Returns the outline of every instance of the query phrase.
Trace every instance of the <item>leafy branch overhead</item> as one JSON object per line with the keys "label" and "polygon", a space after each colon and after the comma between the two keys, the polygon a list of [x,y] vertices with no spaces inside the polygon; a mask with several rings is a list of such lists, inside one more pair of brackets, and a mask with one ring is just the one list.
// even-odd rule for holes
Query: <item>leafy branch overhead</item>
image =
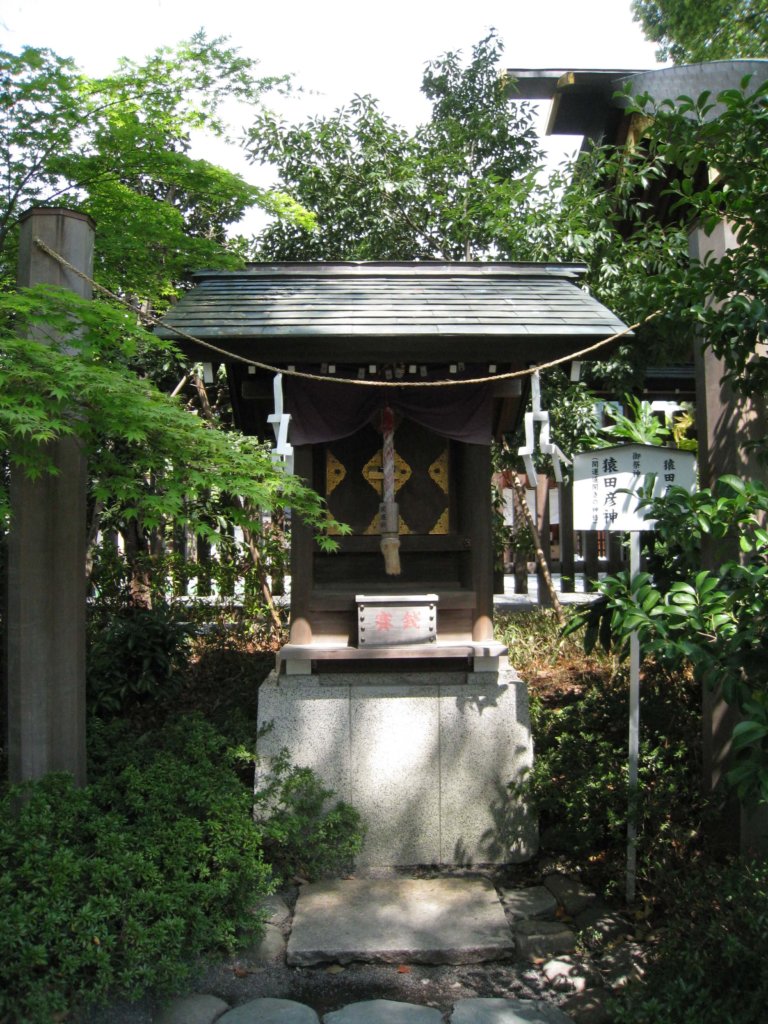
{"label": "leafy branch overhead", "polygon": [[[240,176],[190,154],[196,131],[234,143],[223,107],[234,99],[253,112],[269,91],[286,86],[283,80],[258,76],[256,62],[202,33],[176,47],[159,49],[142,63],[123,60],[114,74],[97,80],[81,74],[72,62],[46,50],[25,48],[21,54],[0,53],[0,372],[0,447],[8,450],[11,464],[33,476],[56,471],[46,441],[76,435],[87,452],[95,534],[102,509],[118,510],[117,523],[136,523],[141,534],[175,518],[202,535],[237,524],[256,529],[264,512],[289,505],[317,528],[321,545],[334,546],[326,537],[326,512],[319,497],[275,467],[265,446],[235,433],[218,431],[162,392],[192,377],[177,351],[140,329],[135,312],[98,300],[87,304],[71,295],[41,288],[15,293],[18,216],[34,205],[64,206],[92,215],[96,223],[94,279],[139,309],[165,308],[189,271],[200,267],[241,267],[248,243],[229,232],[254,204],[285,218],[311,224],[311,216],[285,194],[257,187]],[[228,495],[226,520],[210,511],[216,495]],[[63,353],[56,339],[77,335],[76,352]],[[0,510],[7,519],[8,495],[0,488]]]}
{"label": "leafy branch overhead", "polygon": [[285,80],[259,76],[257,62],[243,57],[221,39],[208,40],[203,32],[174,48],[160,48],[142,64],[122,59],[115,74],[94,80],[79,72],[73,62],[44,49],[25,48],[20,55],[0,51],[0,282],[10,286],[15,277],[15,241],[18,216],[33,205],[61,205],[91,214],[98,225],[95,271],[98,280],[113,290],[137,297],[138,301],[162,307],[192,267],[240,267],[247,241],[228,237],[229,230],[254,205],[307,224],[309,215],[285,194],[264,189],[227,170],[190,155],[195,133],[203,132],[233,144],[237,142],[223,113],[224,101],[237,100],[246,111],[257,111],[269,91],[285,87]]}
{"label": "leafy branch overhead", "polygon": [[[65,291],[39,287],[16,293],[0,293],[0,444],[9,450],[11,461],[32,477],[56,471],[46,442],[63,437],[78,437],[88,457],[93,497],[103,503],[120,502],[125,519],[136,519],[149,528],[166,518],[181,517],[201,534],[215,532],[206,515],[206,501],[212,488],[245,499],[230,509],[230,520],[255,529],[262,511],[288,505],[319,530],[319,542],[328,549],[335,544],[326,534],[327,512],[321,498],[294,477],[284,474],[271,460],[267,447],[234,431],[221,431],[185,410],[179,401],[161,393],[151,381],[126,369],[126,360],[160,349],[167,357],[174,350],[141,329],[129,312],[98,302],[87,302]],[[64,327],[70,332],[77,323],[78,352],[76,357],[55,342]],[[31,323],[52,342],[46,345],[19,335],[19,323]],[[8,514],[7,495],[0,490],[0,512]]]}

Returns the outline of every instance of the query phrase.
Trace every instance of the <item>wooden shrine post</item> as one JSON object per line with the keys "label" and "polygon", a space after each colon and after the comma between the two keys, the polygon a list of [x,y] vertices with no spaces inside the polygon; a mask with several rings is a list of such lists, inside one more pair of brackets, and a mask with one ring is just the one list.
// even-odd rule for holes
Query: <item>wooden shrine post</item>
{"label": "wooden shrine post", "polygon": [[560,485],[560,503],[561,593],[575,593],[575,562],[573,514],[572,482],[569,478]]}
{"label": "wooden shrine post", "polygon": [[[9,777],[12,782],[34,779],[53,771],[70,772],[78,785],[86,782],[85,732],[85,642],[86,464],[76,438],[67,437],[50,443],[50,452],[59,473],[31,481],[19,470],[12,471],[10,488],[12,519],[8,542],[7,665]],[[92,270],[93,225],[88,216],[60,209],[34,209],[22,218],[18,278],[20,287],[45,284],[61,286],[89,299],[90,287],[34,244],[37,237],[89,276]]]}
{"label": "wooden shrine post", "polygon": [[[726,365],[701,341],[694,348],[696,376],[696,417],[700,451],[700,478],[703,487],[712,487],[719,476],[731,473],[748,480],[766,480],[765,468],[758,455],[759,446],[750,444],[763,438],[768,430],[765,400],[762,396],[746,397],[735,393],[726,380]],[[733,729],[740,719],[738,710],[724,702],[720,690],[710,690],[705,687],[702,695],[703,729],[702,733],[703,781],[705,792],[713,794],[721,789],[730,754]],[[765,851],[768,846],[768,815],[764,807],[752,813],[741,812],[732,799],[723,815],[717,839],[727,847],[734,846],[734,835],[740,831],[740,846],[745,851]],[[689,253],[697,260],[708,258],[720,259],[739,244],[729,224],[721,221],[708,235],[701,226],[695,225],[689,235]],[[727,541],[716,543],[706,536],[702,543],[702,566],[715,571],[724,559],[740,557],[736,545]]]}

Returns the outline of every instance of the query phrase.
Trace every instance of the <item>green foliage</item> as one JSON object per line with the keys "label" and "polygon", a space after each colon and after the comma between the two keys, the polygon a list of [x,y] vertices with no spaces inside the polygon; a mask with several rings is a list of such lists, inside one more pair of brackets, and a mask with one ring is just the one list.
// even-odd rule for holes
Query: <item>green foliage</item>
{"label": "green foliage", "polygon": [[611,420],[608,426],[601,428],[601,433],[611,441],[617,439],[621,441],[649,445],[662,445],[668,442],[670,429],[654,415],[649,402],[638,399],[631,395],[625,395],[624,403],[628,408],[629,414],[623,412],[613,405],[606,406],[606,410]]}
{"label": "green foliage", "polygon": [[[200,534],[215,537],[216,525],[207,514],[211,490],[242,496],[243,501],[230,512],[229,521],[259,530],[261,511],[287,505],[325,534],[327,517],[323,501],[295,477],[284,474],[273,463],[266,447],[252,438],[211,428],[153,385],[122,366],[123,356],[139,351],[173,351],[137,326],[124,311],[99,302],[87,302],[66,291],[40,287],[17,293],[0,293],[0,443],[10,448],[11,462],[32,477],[57,471],[46,441],[71,436],[79,438],[88,459],[93,500],[106,504],[119,503],[124,519],[139,519],[146,526],[161,524],[165,518],[182,518]],[[63,328],[77,329],[78,349],[76,355],[65,353],[57,340]],[[18,336],[19,321],[31,323],[52,342],[48,345]],[[0,515],[8,515],[7,492],[0,488]],[[324,536],[321,543],[333,549],[334,541]]]}
{"label": "green foliage", "polygon": [[113,715],[119,713],[129,706],[133,709],[178,685],[180,671],[186,661],[194,624],[180,618],[180,611],[161,603],[155,603],[151,609],[129,605],[118,611],[114,609],[106,620],[95,614],[90,619],[87,667],[87,697],[90,710],[95,713]]}
{"label": "green foliage", "polygon": [[699,3],[694,0],[633,0],[634,20],[639,21],[647,38],[658,43],[657,60],[664,61],[671,59],[676,65],[734,58],[760,58],[768,56],[768,4],[763,0],[709,0],[705,3]]}
{"label": "green foliage", "polygon": [[[258,821],[254,821],[253,755],[235,746],[198,714],[173,715],[143,733],[128,719],[93,720],[89,729],[89,786],[76,790],[69,777],[57,774],[7,792],[0,801],[0,1018],[42,1024],[112,998],[176,991],[199,961],[256,938],[262,925],[253,910],[262,896],[273,890],[278,873],[288,878],[299,872],[314,877],[348,868],[361,843],[360,819],[348,805],[326,806],[331,795],[308,769],[298,769],[280,757],[255,797]],[[240,780],[249,765],[251,778]]]}
{"label": "green foliage", "polygon": [[284,751],[267,765],[257,767],[256,818],[262,829],[265,854],[277,877],[286,881],[297,875],[308,879],[343,874],[351,870],[355,856],[362,847],[364,829],[358,811],[340,800],[331,807],[326,806],[333,793],[322,786],[316,775],[309,769],[292,765]]}
{"label": "green foliage", "polygon": [[[672,665],[691,664],[698,679],[711,689],[719,688],[725,700],[739,710],[743,717],[733,734],[731,767],[726,777],[744,803],[768,801],[768,660],[765,656],[768,631],[768,532],[763,525],[768,508],[768,487],[727,475],[713,488],[692,493],[672,487],[665,498],[648,502],[650,515],[657,520],[656,533],[659,545],[656,574],[641,572],[632,581],[626,573],[606,578],[598,587],[605,597],[602,625],[596,621],[597,613],[586,611],[574,619],[568,630],[584,625],[592,614],[592,630],[601,629],[607,641],[609,615],[611,640],[625,646],[632,631],[637,632],[644,651]],[[701,570],[701,547],[708,546],[712,560],[720,563],[716,571]]]}
{"label": "green foliage", "polygon": [[[195,709],[204,708],[206,720],[227,737],[230,742],[248,747],[252,745],[257,723],[259,685],[274,667],[275,661],[274,652],[264,649],[257,649],[241,628],[228,629],[225,622],[220,629],[213,629],[199,635],[193,641],[191,657],[180,685],[175,688],[170,700],[163,699],[155,711],[172,717],[186,710],[189,714]],[[252,766],[247,769],[252,782]]]}
{"label": "green foliage", "polygon": [[598,399],[583,382],[573,382],[561,368],[554,368],[542,374],[542,405],[550,412],[551,436],[565,454],[569,456],[581,450],[597,435],[596,404]]}
{"label": "green foliage", "polygon": [[[535,755],[533,770],[520,790],[539,814],[543,846],[579,857],[604,857],[615,872],[626,850],[626,826],[629,802],[627,776],[627,730],[628,696],[626,678],[620,673],[607,682],[595,680],[564,706],[550,706],[542,699],[533,700],[531,708]],[[699,705],[697,688],[682,676],[649,669],[644,676],[642,703],[642,735],[639,766],[640,794],[637,808],[638,834],[638,876],[641,887],[648,884],[668,862],[684,855],[695,837],[701,809],[698,756]]]}
{"label": "green foliage", "polygon": [[329,117],[318,117],[299,125],[287,125],[270,111],[260,111],[252,127],[248,150],[254,162],[276,165],[284,186],[314,213],[315,223],[301,225],[279,218],[258,237],[259,257],[266,260],[375,259],[405,259],[413,257],[413,230],[408,221],[407,207],[413,187],[411,163],[412,145],[406,133],[380,112],[375,100],[368,96],[358,97]]}
{"label": "green foliage", "polygon": [[[590,267],[586,282],[597,297],[631,324],[655,313],[653,321],[643,326],[639,344],[623,346],[594,372],[609,373],[618,391],[629,389],[644,366],[689,361],[694,339],[701,338],[725,361],[728,381],[741,393],[762,395],[768,379],[768,360],[755,346],[768,327],[768,275],[765,271],[768,231],[761,200],[768,188],[768,165],[765,148],[768,83],[756,87],[745,80],[739,89],[654,104],[648,96],[627,97],[627,107],[646,127],[641,141],[619,149],[611,146],[592,150],[553,178],[540,202],[530,209],[528,230],[538,259],[557,251],[560,258],[583,259]],[[688,227],[696,222],[710,235],[725,222],[733,231],[739,244],[717,259],[704,252],[700,260],[691,261],[688,250]]]}
{"label": "green foliage", "polygon": [[235,267],[241,265],[241,242],[227,243],[226,232],[254,204],[281,211],[287,218],[300,210],[287,196],[254,187],[238,176],[189,155],[192,132],[203,132],[226,141],[235,141],[222,111],[222,102],[234,99],[249,109],[257,109],[265,92],[281,83],[257,75],[257,63],[242,57],[222,39],[208,40],[202,32],[173,48],[160,48],[142,64],[123,60],[114,74],[97,80],[82,75],[72,63],[47,50],[25,48],[20,55],[0,51],[0,79],[4,101],[0,108],[0,174],[2,181],[0,208],[0,282],[11,284],[15,276],[15,226],[19,215],[33,205],[63,205],[90,213],[97,222],[95,269],[97,280],[114,290],[154,305],[165,303],[191,267]]}
{"label": "green foliage", "polygon": [[427,201],[427,225],[434,254],[449,260],[488,259],[499,253],[500,226],[517,217],[533,186],[534,175],[541,156],[533,125],[533,107],[518,101],[511,104],[498,68],[504,49],[494,30],[472,47],[471,59],[463,66],[460,53],[449,52],[428,63],[422,80],[422,91],[432,103],[431,119],[415,132],[420,186]]}
{"label": "green foliage", "polygon": [[579,642],[572,637],[564,638],[559,624],[552,610],[535,608],[529,611],[500,613],[495,614],[495,636],[513,652],[514,664],[517,671],[524,675],[537,672],[543,665],[554,664],[561,659],[579,660],[581,648]]}
{"label": "green foliage", "polygon": [[165,727],[164,734],[137,739],[120,726],[94,728],[91,771],[94,782],[77,791],[67,776],[52,776],[7,794],[0,804],[0,920],[0,1012],[13,1020],[47,1024],[58,1014],[120,994],[135,998],[150,988],[173,992],[184,979],[196,957],[232,947],[241,930],[252,933],[259,926],[250,909],[271,887],[270,869],[263,859],[260,836],[251,816],[252,797],[233,772],[225,741],[200,719],[185,718]]}
{"label": "green foliage", "polygon": [[768,977],[764,969],[764,940],[768,917],[768,868],[765,864],[734,861],[724,865],[701,863],[687,864],[686,870],[665,879],[660,892],[667,904],[667,916],[646,965],[642,982],[629,985],[610,1010],[615,1024],[762,1024],[768,995]]}
{"label": "green foliage", "polygon": [[278,260],[429,259],[467,260],[508,254],[510,224],[521,219],[520,210],[534,186],[534,174],[539,158],[530,106],[520,102],[511,107],[497,67],[503,47],[493,31],[473,47],[471,59],[464,65],[459,53],[449,53],[427,65],[421,88],[433,104],[431,120],[410,135],[383,115],[372,97],[357,97],[330,117],[315,118],[303,124],[287,125],[268,112],[261,112],[254,123],[248,149],[254,161],[275,166],[284,188],[316,215],[316,230],[278,221],[265,230],[259,240],[259,257]]}
{"label": "green foliage", "polygon": [[[184,410],[181,399],[172,402],[158,392],[172,389],[184,374],[179,352],[137,327],[137,311],[166,307],[190,269],[201,267],[239,268],[248,249],[244,238],[228,240],[229,231],[254,204],[304,224],[310,216],[285,194],[261,190],[226,170],[189,156],[194,132],[237,143],[223,110],[234,100],[251,112],[259,107],[264,93],[285,83],[256,75],[257,65],[219,39],[209,40],[202,32],[173,48],[161,48],[141,63],[123,60],[113,75],[95,79],[82,75],[72,63],[46,50],[25,48],[20,55],[0,51],[0,182],[0,449],[10,449],[10,465],[32,477],[56,471],[48,441],[68,436],[78,437],[88,457],[94,536],[105,507],[122,527],[129,523],[140,533],[163,527],[169,519],[184,520],[203,537],[227,533],[235,525],[258,530],[261,512],[290,504],[323,530],[321,504],[302,484],[277,472],[264,447],[233,433],[224,436]],[[19,215],[34,205],[62,206],[91,214],[97,223],[93,274],[97,283],[124,297],[132,308],[119,310],[100,300],[85,304],[71,295],[41,288],[14,295]],[[8,518],[6,486],[0,488],[0,519]]]}

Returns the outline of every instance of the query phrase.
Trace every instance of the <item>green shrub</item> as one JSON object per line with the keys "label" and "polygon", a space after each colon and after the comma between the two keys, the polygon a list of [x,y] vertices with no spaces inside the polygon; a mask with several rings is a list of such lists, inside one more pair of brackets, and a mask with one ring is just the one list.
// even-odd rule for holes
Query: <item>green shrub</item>
{"label": "green shrub", "polygon": [[167,700],[162,698],[158,710],[178,714],[179,710],[204,709],[206,719],[233,742],[251,745],[256,734],[259,685],[274,667],[275,657],[273,652],[256,649],[250,640],[239,631],[228,632],[215,630],[198,636],[193,641],[188,664],[183,673],[183,679]]}
{"label": "green shrub", "polygon": [[765,968],[765,938],[768,927],[768,865],[734,861],[725,865],[695,864],[675,875],[667,885],[668,915],[652,953],[642,984],[632,985],[621,997],[612,1017],[617,1024],[763,1024],[768,1003],[768,973]]}
{"label": "green shrub", "polygon": [[164,604],[158,604],[151,608],[128,606],[112,609],[107,617],[94,614],[89,625],[89,641],[87,671],[88,704],[91,711],[101,714],[116,714],[130,706],[135,707],[166,693],[180,682],[179,674],[187,659],[193,626],[181,618],[179,612]]}
{"label": "green shrub", "polygon": [[54,775],[8,792],[0,802],[0,1022],[48,1024],[59,1015],[120,995],[134,998],[148,990],[160,992],[178,989],[197,960],[256,936],[261,926],[251,909],[274,886],[274,876],[314,876],[346,870],[362,844],[359,815],[344,803],[329,804],[331,795],[309,769],[293,767],[284,755],[276,760],[256,798],[259,822],[254,821],[254,793],[238,779],[238,769],[253,755],[231,749],[229,741],[199,716],[189,714],[138,736],[130,720],[92,721],[89,734],[89,785],[77,790],[67,775]]}
{"label": "green shrub", "polygon": [[[581,857],[607,857],[615,862],[624,856],[628,807],[627,763],[628,693],[626,678],[619,676],[605,682],[594,682],[567,705],[551,707],[537,697],[530,702],[535,754],[533,769],[520,791],[539,814],[543,846]],[[668,676],[647,664],[642,685],[638,820],[638,858],[640,881],[646,880],[672,855],[680,857],[696,836],[703,809],[700,791],[700,716],[698,688],[681,675]]]}
{"label": "green shrub", "polygon": [[155,736],[136,741],[123,726],[97,726],[91,768],[98,773],[92,784],[77,791],[67,776],[52,776],[7,794],[0,805],[0,1019],[45,1024],[64,1011],[117,994],[135,997],[149,989],[170,990],[179,986],[196,957],[233,946],[238,933],[260,927],[249,910],[271,887],[271,871],[263,859],[260,833],[252,818],[252,796],[233,773],[224,739],[198,718],[186,718],[168,728],[161,748]]}
{"label": "green shrub", "polygon": [[328,802],[334,793],[326,789],[310,769],[291,765],[284,750],[259,777],[256,798],[256,814],[262,829],[265,855],[277,876],[285,880],[297,875],[310,879],[346,873],[352,868],[355,856],[362,847],[364,831],[359,813],[349,805],[340,801],[329,807]]}

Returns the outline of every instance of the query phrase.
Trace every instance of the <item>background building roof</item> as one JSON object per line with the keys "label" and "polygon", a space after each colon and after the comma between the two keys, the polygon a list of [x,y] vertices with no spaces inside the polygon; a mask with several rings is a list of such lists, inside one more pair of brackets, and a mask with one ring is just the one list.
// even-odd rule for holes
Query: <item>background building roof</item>
{"label": "background building roof", "polygon": [[[507,69],[509,98],[552,101],[546,135],[583,135],[585,147],[590,141],[621,145],[625,140],[628,121],[623,112],[629,102],[622,94],[627,88],[632,96],[650,95],[656,103],[686,95],[696,98],[707,90],[714,98],[726,89],[739,88],[744,78],[750,76],[750,88],[756,88],[768,78],[768,60],[752,59],[733,59],[647,70],[573,69]],[[716,103],[707,117],[715,118],[720,109]]]}

